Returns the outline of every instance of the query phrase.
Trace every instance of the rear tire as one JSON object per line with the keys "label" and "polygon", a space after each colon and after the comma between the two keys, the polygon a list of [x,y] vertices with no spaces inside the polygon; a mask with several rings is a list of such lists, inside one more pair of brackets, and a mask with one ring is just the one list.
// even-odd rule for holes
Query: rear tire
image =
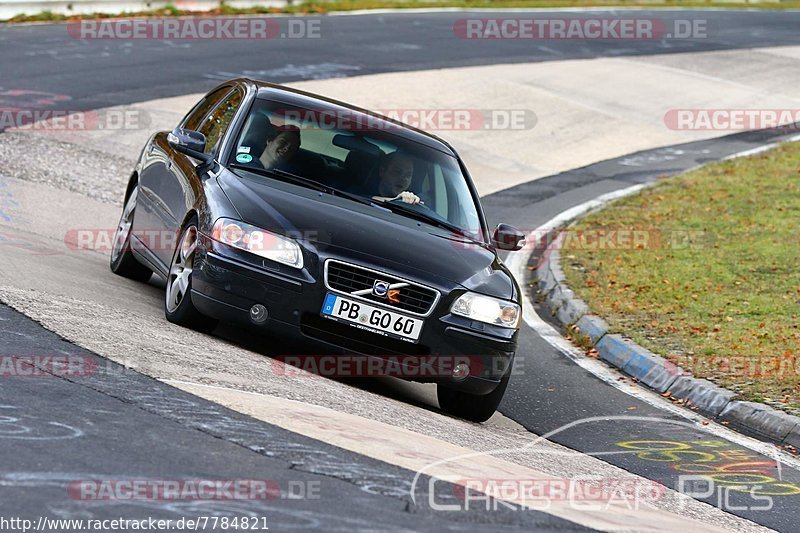
{"label": "rear tire", "polygon": [[437,397],[441,409],[450,415],[474,422],[485,422],[495,413],[506,391],[510,378],[513,364],[513,360],[495,390],[485,395],[472,394],[448,388],[442,384],[437,384]]}
{"label": "rear tire", "polygon": [[153,275],[151,270],[137,261],[131,250],[131,232],[138,193],[138,187],[134,187],[125,203],[113,241],[110,262],[110,267],[113,273],[137,281],[146,281]]}
{"label": "rear tire", "polygon": [[200,332],[207,333],[213,330],[219,322],[215,319],[204,315],[197,310],[191,301],[191,280],[195,253],[198,239],[197,219],[193,218],[183,228],[171,261],[165,295],[165,316],[168,321]]}

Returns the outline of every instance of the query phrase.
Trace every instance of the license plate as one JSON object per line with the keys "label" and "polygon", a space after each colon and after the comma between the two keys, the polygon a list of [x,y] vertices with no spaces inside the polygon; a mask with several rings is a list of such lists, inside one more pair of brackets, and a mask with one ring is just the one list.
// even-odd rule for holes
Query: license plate
{"label": "license plate", "polygon": [[416,343],[419,338],[424,321],[371,305],[362,301],[358,301],[332,294],[327,294],[322,310],[322,316],[350,324],[358,328],[378,334]]}

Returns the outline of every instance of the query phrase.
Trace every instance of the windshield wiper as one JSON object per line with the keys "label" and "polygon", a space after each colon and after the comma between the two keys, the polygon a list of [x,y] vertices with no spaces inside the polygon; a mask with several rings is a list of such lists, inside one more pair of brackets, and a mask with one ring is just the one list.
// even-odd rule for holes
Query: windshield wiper
{"label": "windshield wiper", "polygon": [[416,210],[400,202],[385,201],[378,204],[382,207],[386,207],[394,212],[399,212],[403,214],[441,228],[446,229],[476,243],[480,243],[469,235],[461,228],[431,215]]}
{"label": "windshield wiper", "polygon": [[285,171],[278,169],[271,169],[232,164],[230,168],[236,168],[275,178],[298,185],[304,186],[314,190],[345,198],[367,205],[375,205],[375,202],[371,201],[364,197],[341,190],[324,184],[313,179],[307,178]]}
{"label": "windshield wiper", "polygon": [[378,206],[379,204],[373,200],[363,196],[347,192],[337,188],[329,187],[331,194],[345,198],[367,205],[374,206]]}
{"label": "windshield wiper", "polygon": [[329,192],[329,187],[319,182],[293,174],[289,172],[277,169],[271,169],[232,164],[230,168],[236,168],[259,174],[281,179],[281,180],[304,186],[321,192]]}

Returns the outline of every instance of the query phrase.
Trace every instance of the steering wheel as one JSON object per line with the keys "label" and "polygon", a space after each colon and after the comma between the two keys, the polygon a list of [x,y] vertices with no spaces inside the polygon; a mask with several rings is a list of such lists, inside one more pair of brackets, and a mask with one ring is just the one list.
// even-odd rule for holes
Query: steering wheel
{"label": "steering wheel", "polygon": [[396,199],[391,201],[393,203],[398,203],[403,205],[407,208],[423,211],[428,215],[432,215],[436,218],[446,222],[444,218],[430,206],[422,201],[417,204],[404,203],[401,199]]}

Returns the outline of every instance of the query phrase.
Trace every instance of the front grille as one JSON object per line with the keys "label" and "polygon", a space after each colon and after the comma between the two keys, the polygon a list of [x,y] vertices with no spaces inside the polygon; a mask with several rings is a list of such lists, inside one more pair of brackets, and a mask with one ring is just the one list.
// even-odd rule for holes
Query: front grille
{"label": "front grille", "polygon": [[[327,288],[358,298],[385,305],[422,316],[429,314],[435,305],[439,297],[438,291],[397,277],[335,260],[330,260],[326,264],[325,281]],[[399,286],[398,302],[394,303],[385,297],[377,296],[371,292],[376,281],[382,281]]]}

